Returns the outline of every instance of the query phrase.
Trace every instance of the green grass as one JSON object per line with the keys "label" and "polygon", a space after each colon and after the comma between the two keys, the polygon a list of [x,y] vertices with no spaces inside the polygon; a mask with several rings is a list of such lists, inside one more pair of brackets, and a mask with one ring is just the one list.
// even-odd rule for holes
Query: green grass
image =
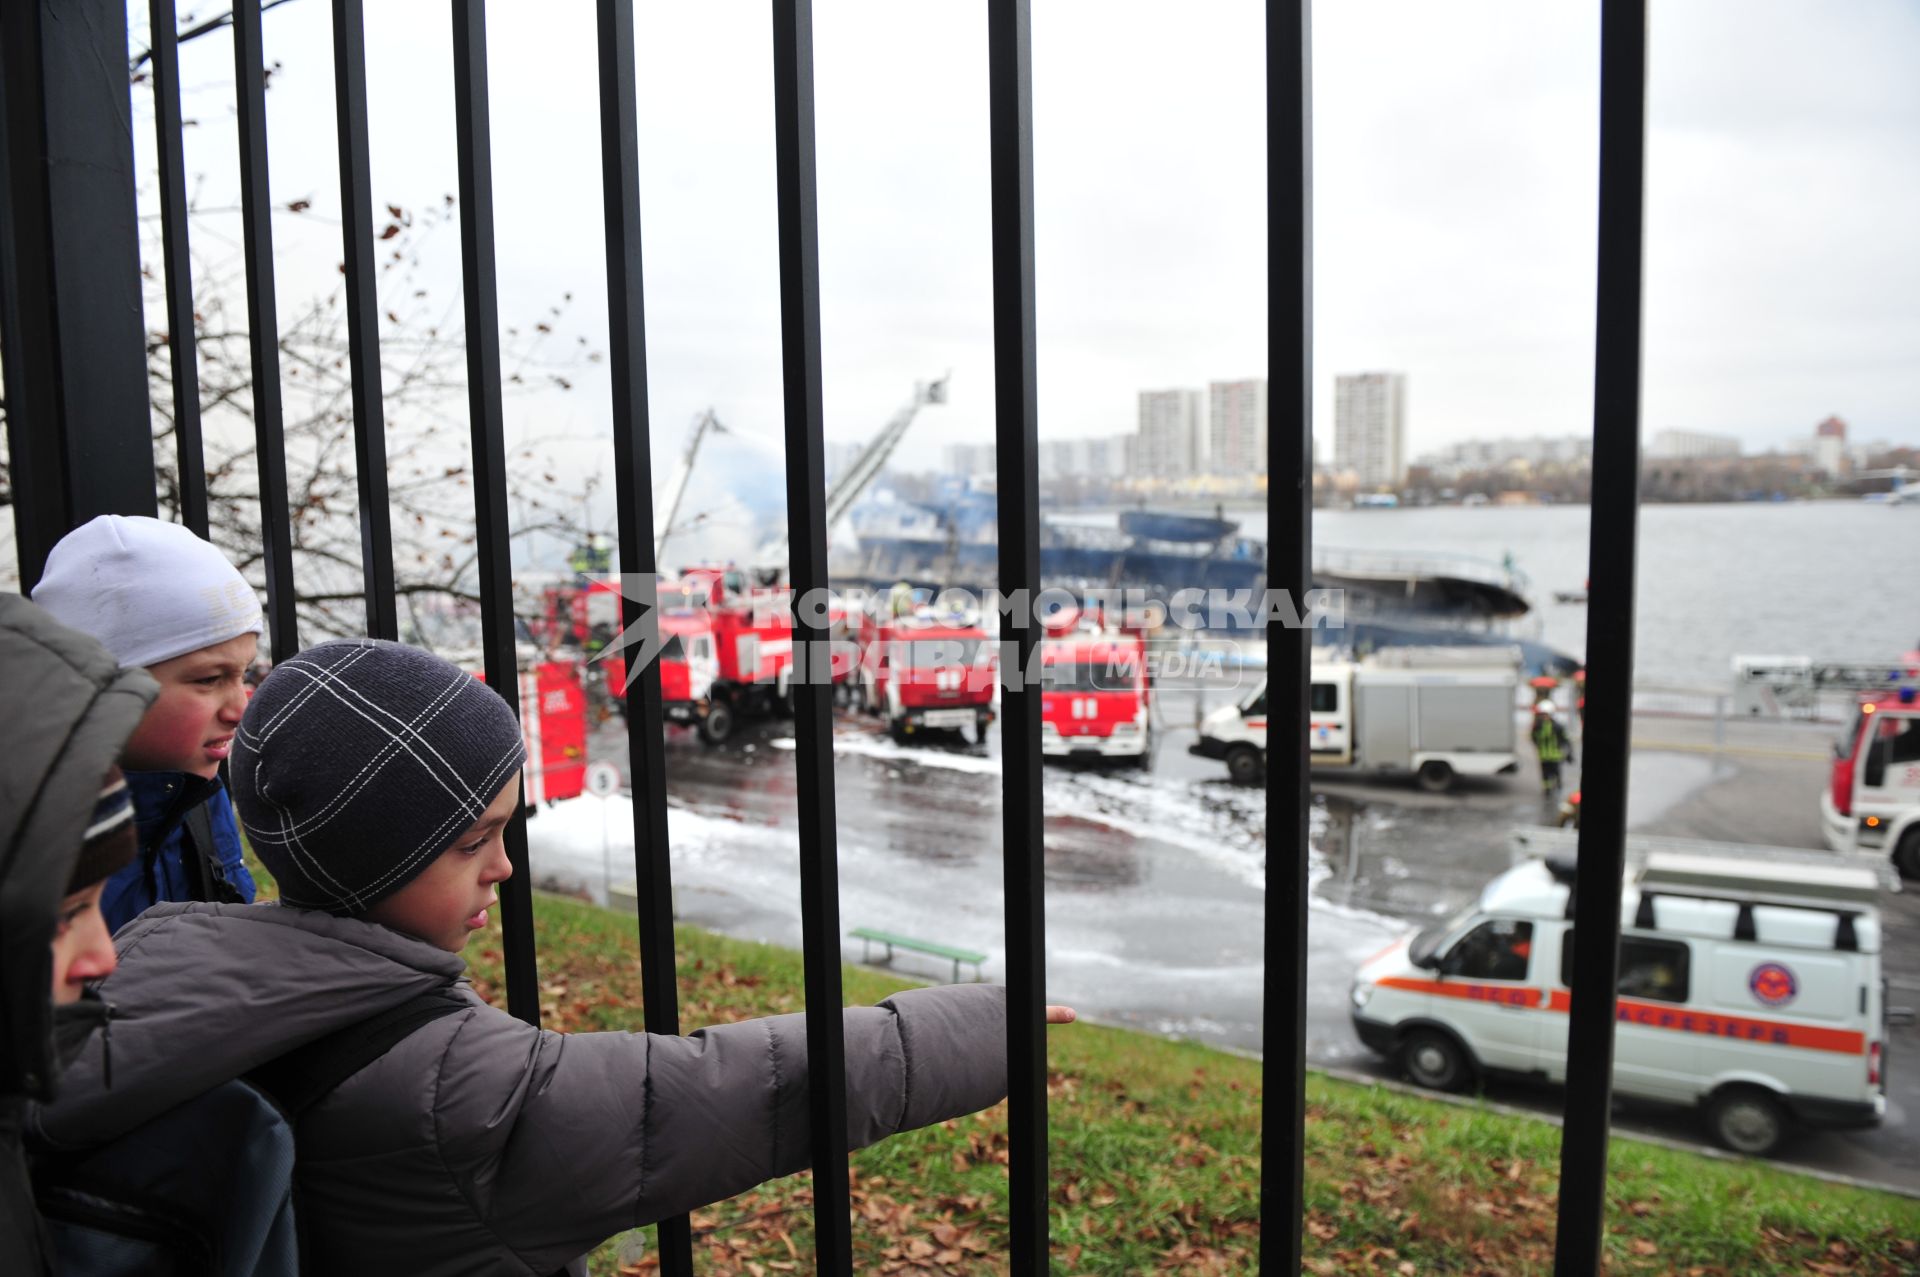
{"label": "green grass", "polygon": [[[1257,1272],[1260,1078],[1257,1063],[1208,1048],[1082,1024],[1049,1033],[1053,1268],[1060,1274],[1247,1273]],[[1307,1087],[1307,1270],[1316,1273],[1548,1273],[1551,1266],[1559,1132],[1549,1124],[1314,1076]],[[1612,1144],[1608,1245],[1611,1270],[1711,1274],[1920,1272],[1920,1201],[1823,1183],[1760,1163],[1716,1160],[1619,1139]],[[893,1138],[853,1157],[856,1272],[1001,1272],[1007,1235],[1005,1107]],[[568,898],[539,896],[537,918],[544,1022],[558,1030],[637,1029],[641,1023],[637,945],[630,920]],[[799,954],[681,927],[676,937],[681,1023],[689,1027],[801,1009]],[[694,1224],[700,1272],[758,1274],[810,1270],[810,1179],[801,1174],[696,1213]],[[476,983],[491,997],[501,982],[497,932],[482,933],[468,951]],[[843,974],[849,1003],[874,1002],[907,984],[851,966]],[[611,1242],[594,1257],[595,1273],[619,1272]]]}

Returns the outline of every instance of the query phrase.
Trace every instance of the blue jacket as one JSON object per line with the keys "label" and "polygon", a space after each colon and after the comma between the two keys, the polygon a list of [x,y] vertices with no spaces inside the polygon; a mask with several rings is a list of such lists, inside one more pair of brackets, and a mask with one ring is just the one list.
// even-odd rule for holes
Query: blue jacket
{"label": "blue jacket", "polygon": [[[182,772],[130,772],[126,774],[134,805],[140,852],[130,864],[109,878],[100,903],[109,929],[113,932],[157,902],[205,899],[254,901],[256,887],[244,862],[240,837],[228,796],[218,778],[209,779]],[[200,881],[199,856],[184,821],[192,810],[204,803],[213,837],[212,860],[223,883],[233,894],[195,890]]]}

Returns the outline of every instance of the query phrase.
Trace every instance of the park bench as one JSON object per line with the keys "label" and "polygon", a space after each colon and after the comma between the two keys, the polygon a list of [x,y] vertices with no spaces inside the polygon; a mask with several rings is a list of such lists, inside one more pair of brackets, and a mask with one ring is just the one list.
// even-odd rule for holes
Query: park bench
{"label": "park bench", "polygon": [[961,964],[966,963],[974,966],[976,980],[980,979],[980,967],[988,955],[868,927],[858,927],[849,932],[853,937],[861,939],[863,946],[863,964],[869,960],[871,943],[885,944],[887,961],[891,963],[896,948],[918,952],[950,960],[953,964],[953,983],[959,983]]}

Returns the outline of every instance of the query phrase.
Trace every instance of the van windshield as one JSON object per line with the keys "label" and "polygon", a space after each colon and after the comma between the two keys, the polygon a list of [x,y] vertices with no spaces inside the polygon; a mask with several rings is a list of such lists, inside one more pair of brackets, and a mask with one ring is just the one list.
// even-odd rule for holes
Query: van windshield
{"label": "van windshield", "polygon": [[1421,929],[1409,944],[1408,957],[1417,965],[1423,965],[1432,958],[1439,944],[1448,936],[1463,928],[1476,914],[1476,906],[1469,905],[1445,920],[1431,924]]}
{"label": "van windshield", "polygon": [[1862,709],[1850,720],[1834,741],[1834,755],[1837,760],[1847,760],[1852,757],[1856,743],[1859,739],[1864,720],[1871,716]]}

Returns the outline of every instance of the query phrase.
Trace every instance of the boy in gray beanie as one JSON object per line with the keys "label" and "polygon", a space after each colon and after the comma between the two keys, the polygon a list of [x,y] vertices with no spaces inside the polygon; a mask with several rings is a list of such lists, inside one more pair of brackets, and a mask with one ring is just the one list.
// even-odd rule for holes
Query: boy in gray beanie
{"label": "boy in gray beanie", "polygon": [[231,808],[218,775],[247,702],[244,673],[254,660],[264,621],[256,593],[220,550],[182,526],[150,517],[101,515],[67,534],[51,551],[32,599],[63,623],[99,640],[125,669],[146,669],[162,690],[124,748],[123,758],[139,836],[139,856],[107,881],[99,908],[114,931],[153,903],[166,900],[252,901],[255,891]]}
{"label": "boy in gray beanie", "polygon": [[[278,666],[257,692],[237,735],[232,767],[236,801],[253,846],[282,884],[284,907],[176,903],[154,907],[119,935],[120,966],[107,985],[129,1012],[116,1023],[114,1087],[103,1087],[97,1050],[80,1057],[59,1103],[41,1114],[39,1135],[61,1146],[108,1140],[175,1104],[306,1043],[399,1007],[424,992],[451,989],[464,1006],[419,1028],[310,1109],[297,1128],[302,1218],[315,1270],[420,1274],[548,1274],[614,1233],[686,1211],[805,1167],[809,1151],[805,1018],[795,1014],[708,1028],[681,1038],[615,1031],[566,1035],[538,1030],[482,1002],[464,982],[458,950],[484,924],[498,884],[512,874],[502,836],[516,804],[524,751],[513,713],[484,683],[440,659],[393,643],[358,640],[322,644]],[[845,1013],[848,1142],[854,1146],[987,1107],[1006,1093],[1004,991],[974,984],[915,990]]]}

